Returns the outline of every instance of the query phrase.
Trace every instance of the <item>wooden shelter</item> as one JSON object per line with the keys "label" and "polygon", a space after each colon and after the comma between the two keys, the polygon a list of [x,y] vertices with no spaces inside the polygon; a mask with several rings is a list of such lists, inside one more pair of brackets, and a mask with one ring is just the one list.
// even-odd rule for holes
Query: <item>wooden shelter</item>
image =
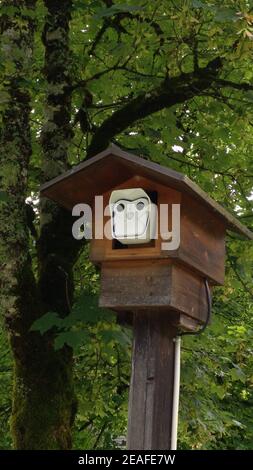
{"label": "wooden shelter", "polygon": [[[187,329],[195,329],[198,324],[204,321],[207,307],[203,279],[207,278],[211,285],[222,285],[224,281],[225,251],[225,237],[227,229],[236,232],[242,236],[253,239],[253,234],[232,215],[210,197],[186,176],[168,168],[123,151],[114,144],[100,154],[82,163],[71,170],[43,185],[41,189],[41,195],[48,197],[69,210],[79,203],[86,203],[94,207],[95,195],[103,195],[104,208],[108,205],[111,192],[116,189],[141,187],[155,198],[155,204],[181,204],[181,237],[180,246],[175,250],[162,250],[161,234],[148,244],[121,247],[112,240],[106,238],[100,239],[92,239],[90,249],[90,257],[93,262],[101,266],[101,286],[100,305],[121,312],[132,312],[147,308],[167,312],[175,324]],[[103,224],[108,223],[109,216],[104,216]]]}
{"label": "wooden shelter", "polygon": [[[180,243],[175,250],[163,250],[162,234],[158,232],[158,237],[144,244],[122,246],[113,239],[103,237],[99,239],[93,238],[90,245],[90,256],[92,261],[101,267],[101,280],[100,305],[115,310],[120,317],[133,318],[134,340],[132,364],[132,375],[129,404],[128,449],[171,449],[171,431],[174,375],[175,371],[175,338],[180,330],[195,331],[207,321],[208,301],[205,286],[207,280],[210,286],[222,285],[224,281],[225,251],[225,238],[227,230],[235,232],[241,236],[253,240],[253,233],[239,222],[235,217],[212,199],[186,176],[168,168],[128,153],[113,145],[109,148],[42,186],[41,195],[49,198],[71,211],[76,204],[88,203],[95,211],[95,196],[103,195],[102,220],[103,227],[111,216],[104,215],[104,209],[108,204],[112,191],[136,188],[142,188],[158,207],[166,203],[170,209],[174,204],[180,205]],[[171,212],[169,208],[168,221],[172,224]]]}

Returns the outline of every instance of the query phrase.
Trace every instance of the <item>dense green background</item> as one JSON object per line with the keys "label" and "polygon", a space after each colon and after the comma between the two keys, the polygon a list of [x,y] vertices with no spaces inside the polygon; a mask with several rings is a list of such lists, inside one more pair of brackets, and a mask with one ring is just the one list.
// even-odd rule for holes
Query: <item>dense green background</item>
{"label": "dense green background", "polygon": [[[158,86],[165,77],[177,77],[203,67],[219,54],[224,64],[219,76],[224,83],[214,83],[202,93],[174,106],[136,121],[110,139],[122,147],[186,174],[226,208],[236,213],[242,222],[252,228],[252,213],[251,209],[253,168],[252,150],[253,138],[252,122],[253,84],[252,56],[253,52],[253,5],[251,1],[226,0],[222,1],[177,0],[111,2],[74,0],[70,30],[71,72],[74,82],[72,110],[73,137],[69,150],[69,163],[74,164],[84,159],[93,136],[104,121],[138,95],[147,94]],[[253,291],[252,287],[253,259],[252,244],[229,233],[227,240],[226,282],[224,287],[215,289],[212,324],[201,337],[188,337],[183,339],[179,439],[179,449],[253,449]],[[128,388],[130,372],[131,342],[131,331],[119,327],[111,313],[99,311],[96,305],[100,277],[88,260],[88,251],[85,247],[75,267],[75,303],[70,315],[63,320],[54,312],[49,313],[34,326],[43,333],[52,327],[56,328],[55,347],[59,349],[65,343],[74,348],[75,357],[74,374],[79,405],[74,430],[74,448],[113,448],[117,446],[115,438],[126,435]],[[44,51],[41,36],[46,8],[39,0],[35,13],[37,24],[33,65],[23,83],[32,96],[31,122],[33,151],[29,169],[29,185],[26,197],[31,197],[37,216],[35,223],[38,229],[38,189],[41,179],[41,127],[45,125],[44,100],[48,85],[42,72]],[[0,449],[10,449],[12,444],[9,429],[12,388],[12,359],[5,330],[0,328]],[[12,58],[6,60],[6,54],[0,66],[0,72],[12,74]],[[35,241],[31,236],[30,247],[34,270],[37,266]],[[0,88],[0,107],[4,108],[6,101],[5,90]],[[1,6],[4,14],[15,15],[15,8]],[[4,203],[6,195],[0,192],[0,202]]]}

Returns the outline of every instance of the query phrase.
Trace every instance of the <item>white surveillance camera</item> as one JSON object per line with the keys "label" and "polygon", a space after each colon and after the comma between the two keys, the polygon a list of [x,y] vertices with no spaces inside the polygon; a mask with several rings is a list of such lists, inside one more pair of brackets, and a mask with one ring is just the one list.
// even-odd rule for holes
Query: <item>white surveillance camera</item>
{"label": "white surveillance camera", "polygon": [[124,244],[133,244],[148,243],[153,238],[154,238],[156,226],[156,206],[151,201],[147,193],[142,188],[134,188],[130,189],[117,190],[112,192],[109,203],[111,216],[112,237]]}

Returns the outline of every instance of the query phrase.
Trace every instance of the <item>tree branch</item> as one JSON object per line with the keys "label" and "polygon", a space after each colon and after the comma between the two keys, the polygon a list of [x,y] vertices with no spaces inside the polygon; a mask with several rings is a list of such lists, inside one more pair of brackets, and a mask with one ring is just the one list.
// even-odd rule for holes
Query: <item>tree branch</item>
{"label": "tree branch", "polygon": [[240,275],[237,269],[236,270],[236,265],[232,257],[228,254],[227,256],[231,267],[235,275],[238,280],[242,285],[245,291],[253,298],[253,292],[248,285]]}
{"label": "tree branch", "polygon": [[[148,18],[144,18],[138,14],[133,14],[130,12],[124,12],[122,11],[114,14],[112,18],[106,18],[101,28],[96,35],[92,46],[89,52],[89,55],[93,55],[98,45],[104,34],[108,28],[112,28],[116,30],[120,35],[120,33],[129,34],[127,30],[121,25],[121,21],[125,19],[134,20],[138,21],[140,23],[145,23],[152,27],[155,33],[159,38],[159,47],[154,54],[157,54],[164,43],[165,39],[164,38],[164,34],[162,29],[158,23],[152,19]],[[110,0],[103,0],[109,10],[111,7],[115,4]]]}
{"label": "tree branch", "polygon": [[246,91],[253,91],[253,85],[244,82],[242,83],[237,83],[227,80],[222,79],[214,78],[214,82],[222,87],[226,87],[233,88],[237,90]]}
{"label": "tree branch", "polygon": [[95,133],[87,152],[88,158],[101,151],[108,146],[112,138],[121,132],[135,122],[165,108],[169,108],[176,104],[182,103],[200,94],[211,86],[222,67],[222,62],[219,56],[208,63],[206,67],[194,72],[183,74],[177,77],[167,78],[157,87],[148,92],[142,93],[116,112],[106,120]]}

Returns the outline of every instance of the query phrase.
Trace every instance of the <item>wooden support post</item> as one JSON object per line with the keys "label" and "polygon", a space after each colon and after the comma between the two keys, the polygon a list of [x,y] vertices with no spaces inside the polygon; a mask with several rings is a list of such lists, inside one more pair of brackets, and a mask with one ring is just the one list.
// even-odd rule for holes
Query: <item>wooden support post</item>
{"label": "wooden support post", "polygon": [[176,328],[169,323],[167,313],[146,310],[134,314],[134,339],[132,361],[132,372],[129,402],[128,434],[127,445],[128,449],[142,450],[163,449],[171,449],[171,443],[172,406],[173,394],[174,362],[175,345],[173,340],[176,335]]}

